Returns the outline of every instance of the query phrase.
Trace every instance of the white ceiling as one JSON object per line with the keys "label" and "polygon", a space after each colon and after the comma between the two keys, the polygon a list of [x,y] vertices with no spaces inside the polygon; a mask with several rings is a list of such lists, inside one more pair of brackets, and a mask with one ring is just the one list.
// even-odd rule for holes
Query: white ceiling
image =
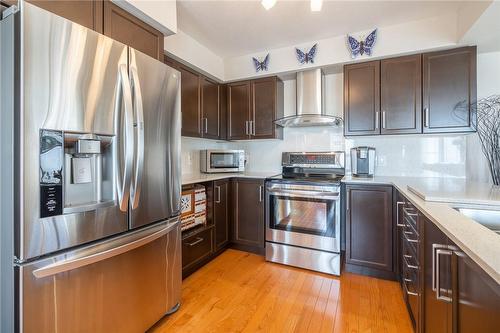
{"label": "white ceiling", "polygon": [[332,1],[324,0],[322,12],[310,12],[309,1],[279,0],[271,10],[267,11],[261,6],[260,1],[253,0],[227,1],[194,1],[178,0],[178,27],[223,58],[255,53],[272,49],[374,28],[443,15],[460,10],[465,1]]}

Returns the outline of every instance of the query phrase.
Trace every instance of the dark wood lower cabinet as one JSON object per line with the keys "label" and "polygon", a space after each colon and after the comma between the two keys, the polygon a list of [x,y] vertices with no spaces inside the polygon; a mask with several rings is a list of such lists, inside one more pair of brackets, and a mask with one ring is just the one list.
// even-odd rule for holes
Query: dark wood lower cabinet
{"label": "dark wood lower cabinet", "polygon": [[453,300],[452,305],[452,333],[479,333],[496,332],[500,331],[500,285],[495,281],[477,264],[469,257],[459,250],[453,252],[452,263],[452,296]]}
{"label": "dark wood lower cabinet", "polygon": [[358,185],[346,185],[346,206],[347,210],[346,219],[346,270],[353,272],[382,277],[395,279],[395,275],[393,267],[393,232],[392,209],[392,186]]}
{"label": "dark wood lower cabinet", "polygon": [[425,305],[424,326],[425,332],[440,333],[478,333],[497,332],[500,327],[500,285],[495,281],[476,263],[462,251],[435,225],[429,220],[425,220],[425,246]]}
{"label": "dark wood lower cabinet", "polygon": [[182,245],[182,275],[185,277],[194,271],[207,260],[209,260],[214,250],[213,245],[213,227],[208,227],[198,231],[184,235],[183,234]]}
{"label": "dark wood lower cabinet", "polygon": [[231,240],[234,247],[258,253],[264,253],[264,180],[258,179],[247,179],[239,178],[232,181],[232,192],[233,202],[232,206],[233,212],[232,235]]}
{"label": "dark wood lower cabinet", "polygon": [[223,180],[217,181],[214,182],[214,211],[215,237],[215,250],[217,251],[227,246],[229,242],[229,226],[230,218],[229,214],[230,202],[230,181],[227,179]]}

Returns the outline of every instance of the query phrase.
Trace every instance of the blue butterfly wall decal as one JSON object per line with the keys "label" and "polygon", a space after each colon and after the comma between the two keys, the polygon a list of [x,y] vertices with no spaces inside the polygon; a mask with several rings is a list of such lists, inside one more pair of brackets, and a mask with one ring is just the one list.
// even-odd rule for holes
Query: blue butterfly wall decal
{"label": "blue butterfly wall decal", "polygon": [[375,29],[367,36],[365,40],[358,41],[353,37],[347,34],[347,42],[348,48],[351,54],[351,58],[355,58],[359,55],[367,54],[368,56],[372,56],[372,49],[376,41],[377,35],[377,29]]}
{"label": "blue butterfly wall decal", "polygon": [[297,48],[296,47],[296,52],[297,58],[300,64],[313,63],[314,63],[314,58],[316,54],[317,48],[317,44],[314,44],[308,52],[304,52],[301,50]]}
{"label": "blue butterfly wall decal", "polygon": [[262,62],[257,59],[254,57],[252,57],[256,72],[262,71],[266,71],[268,70],[269,58],[269,53],[268,53]]}

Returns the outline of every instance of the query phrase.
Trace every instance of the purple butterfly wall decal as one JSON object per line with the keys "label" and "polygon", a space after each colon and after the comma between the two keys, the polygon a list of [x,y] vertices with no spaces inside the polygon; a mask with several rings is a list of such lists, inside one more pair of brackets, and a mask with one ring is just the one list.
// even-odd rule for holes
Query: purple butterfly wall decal
{"label": "purple butterfly wall decal", "polygon": [[368,56],[372,56],[372,49],[376,41],[377,35],[377,29],[375,29],[363,40],[358,41],[353,37],[347,34],[347,45],[349,50],[351,54],[351,58],[355,59],[359,55],[367,54]]}
{"label": "purple butterfly wall decal", "polygon": [[266,71],[268,70],[269,58],[269,53],[268,53],[262,62],[257,59],[254,57],[252,57],[256,72],[262,71]]}
{"label": "purple butterfly wall decal", "polygon": [[314,44],[308,52],[304,52],[301,50],[297,48],[296,49],[296,55],[298,60],[300,64],[313,63],[314,63],[314,58],[316,54],[317,48],[317,44]]}

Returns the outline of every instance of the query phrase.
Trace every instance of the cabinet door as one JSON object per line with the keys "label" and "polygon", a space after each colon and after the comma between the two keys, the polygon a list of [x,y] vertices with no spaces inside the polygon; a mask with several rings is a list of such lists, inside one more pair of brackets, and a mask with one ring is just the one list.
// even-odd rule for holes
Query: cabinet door
{"label": "cabinet door", "polygon": [[220,105],[219,84],[213,81],[203,77],[202,82],[202,116],[201,120],[202,136],[206,138],[215,139],[219,139]]}
{"label": "cabinet door", "polygon": [[367,186],[349,185],[347,188],[347,200],[346,205],[347,209],[346,232],[346,263],[386,271],[393,271],[393,243],[392,236],[393,232],[392,221],[392,187],[386,186]]}
{"label": "cabinet door", "polygon": [[[91,29],[101,33],[103,32],[103,1],[96,0],[90,1],[85,1],[75,0],[71,1],[39,0],[29,0],[26,1],[48,11]],[[7,1],[8,3],[15,1]]]}
{"label": "cabinet door", "polygon": [[444,300],[438,300],[436,296],[436,282],[439,277],[440,288],[443,292],[443,296],[446,296],[445,289],[451,284],[450,257],[446,255],[440,255],[439,270],[437,270],[436,263],[437,249],[448,249],[448,238],[440,229],[427,219],[424,219],[424,332],[441,333],[450,332],[451,326],[451,303]]}
{"label": "cabinet door", "polygon": [[240,82],[228,84],[227,89],[227,99],[228,107],[227,105],[228,127],[228,140],[249,139],[249,124],[251,92],[251,85],[249,80],[244,82]]}
{"label": "cabinet door", "polygon": [[453,288],[453,307],[452,305],[453,329],[448,332],[465,333],[485,333],[498,331],[500,327],[500,285],[485,272],[469,257],[464,253],[459,250],[454,253],[452,261],[452,271],[454,279]]}
{"label": "cabinet door", "polygon": [[368,62],[344,66],[344,114],[345,128],[344,126],[345,135],[353,136],[354,135],[361,135],[380,134],[380,61]]}
{"label": "cabinet door", "polygon": [[428,53],[423,55],[423,92],[424,126],[423,131],[427,133],[434,132],[450,132],[473,131],[475,120],[475,112],[472,111],[472,107],[476,100],[476,47],[467,47],[451,50]]}
{"label": "cabinet door", "polygon": [[164,41],[164,37],[162,33],[127,12],[111,2],[110,0],[104,0],[104,34],[114,39],[130,46],[135,49],[163,62],[164,60],[164,51],[163,47]]}
{"label": "cabinet door", "polygon": [[277,80],[275,77],[271,77],[252,81],[252,110],[250,120],[252,121],[250,130],[252,138],[260,139],[269,138],[274,138],[275,130],[276,125],[274,123],[277,105]]}
{"label": "cabinet door", "polygon": [[250,246],[260,248],[264,248],[264,205],[263,200],[264,192],[264,182],[261,180],[245,179],[236,179],[233,183],[233,207],[234,211],[233,242],[237,244]]}
{"label": "cabinet door", "polygon": [[201,129],[200,94],[200,76],[196,73],[181,65],[178,70],[181,72],[181,99],[182,121],[182,136],[201,137]]}
{"label": "cabinet door", "polygon": [[215,246],[216,250],[224,247],[228,243],[229,239],[229,180],[223,180],[219,181],[214,181],[214,211],[215,233]]}
{"label": "cabinet door", "polygon": [[421,101],[421,54],[409,56],[387,59],[381,61],[381,81],[380,85],[381,93],[381,109],[382,115],[381,134],[421,133],[422,128],[421,119],[422,114]]}

